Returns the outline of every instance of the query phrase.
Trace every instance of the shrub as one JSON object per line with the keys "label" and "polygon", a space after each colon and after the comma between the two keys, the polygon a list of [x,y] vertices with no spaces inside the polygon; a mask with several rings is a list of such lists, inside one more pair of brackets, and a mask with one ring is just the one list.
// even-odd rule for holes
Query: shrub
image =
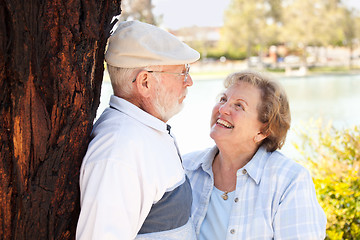
{"label": "shrub", "polygon": [[329,123],[326,127],[319,121],[316,123],[312,123],[297,134],[300,136],[300,144],[293,143],[296,149],[301,153],[302,159],[298,159],[308,167],[312,174],[319,202],[327,216],[327,239],[335,240],[340,239],[360,239],[360,130],[359,126],[343,130],[337,130]]}

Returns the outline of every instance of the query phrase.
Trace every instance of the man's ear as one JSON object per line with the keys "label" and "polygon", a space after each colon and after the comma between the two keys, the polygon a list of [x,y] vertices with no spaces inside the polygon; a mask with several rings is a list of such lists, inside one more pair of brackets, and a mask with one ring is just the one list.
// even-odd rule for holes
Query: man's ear
{"label": "man's ear", "polygon": [[136,77],[134,84],[136,84],[136,88],[137,88],[139,93],[144,97],[150,97],[151,93],[152,82],[149,80],[150,74],[146,71],[141,71]]}

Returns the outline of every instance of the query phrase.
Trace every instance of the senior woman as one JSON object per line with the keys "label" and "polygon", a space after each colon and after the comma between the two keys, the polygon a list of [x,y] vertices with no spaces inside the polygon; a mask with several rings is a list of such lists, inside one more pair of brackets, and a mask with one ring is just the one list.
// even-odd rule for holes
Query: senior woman
{"label": "senior woman", "polygon": [[315,188],[309,173],[305,168],[277,151],[284,143],[290,124],[290,113],[288,101],[285,92],[277,83],[255,72],[238,72],[227,77],[224,82],[225,88],[212,112],[210,135],[217,145],[207,150],[186,154],[183,158],[183,164],[191,183],[193,191],[193,199],[192,216],[199,240],[206,239],[304,239],[325,239],[326,217],[316,198]]}

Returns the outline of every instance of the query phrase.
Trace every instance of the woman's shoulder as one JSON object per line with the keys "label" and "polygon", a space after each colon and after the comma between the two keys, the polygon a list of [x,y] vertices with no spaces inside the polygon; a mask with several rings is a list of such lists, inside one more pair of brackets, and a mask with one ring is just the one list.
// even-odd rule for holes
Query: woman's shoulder
{"label": "woman's shoulder", "polygon": [[216,147],[211,147],[213,148],[208,148],[201,150],[195,151],[188,153],[184,154],[182,157],[183,163],[183,167],[187,170],[191,171],[196,169],[201,166],[199,165],[205,164],[212,161],[215,155],[214,152],[218,150],[217,149]]}
{"label": "woman's shoulder", "polygon": [[308,169],[300,163],[288,157],[282,153],[278,151],[275,151],[270,153],[264,168],[265,172],[271,173],[272,176],[295,178],[303,176],[304,177],[310,177],[310,173]]}

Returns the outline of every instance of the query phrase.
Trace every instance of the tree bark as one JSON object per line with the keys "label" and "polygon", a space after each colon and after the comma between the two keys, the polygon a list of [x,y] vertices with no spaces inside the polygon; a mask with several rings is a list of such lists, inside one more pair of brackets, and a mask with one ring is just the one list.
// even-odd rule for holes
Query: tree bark
{"label": "tree bark", "polygon": [[1,239],[74,239],[79,210],[79,193],[78,182],[80,165],[89,141],[89,136],[99,103],[104,64],[103,66],[105,45],[111,29],[112,16],[120,14],[120,0],[72,0],[66,1],[56,0],[38,1],[0,0],[0,160],[0,235]]}

